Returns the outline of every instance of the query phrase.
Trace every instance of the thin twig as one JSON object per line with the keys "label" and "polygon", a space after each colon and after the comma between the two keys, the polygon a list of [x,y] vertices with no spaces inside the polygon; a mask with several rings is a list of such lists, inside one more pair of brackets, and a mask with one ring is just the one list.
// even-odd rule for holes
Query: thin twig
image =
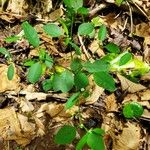
{"label": "thin twig", "polygon": [[81,47],[88,61],[90,58],[90,57],[85,47],[81,36],[78,34],[78,38],[81,45]]}
{"label": "thin twig", "polygon": [[133,20],[132,9],[129,3],[126,1],[127,4],[129,8],[130,16],[131,28],[131,36],[133,33]]}

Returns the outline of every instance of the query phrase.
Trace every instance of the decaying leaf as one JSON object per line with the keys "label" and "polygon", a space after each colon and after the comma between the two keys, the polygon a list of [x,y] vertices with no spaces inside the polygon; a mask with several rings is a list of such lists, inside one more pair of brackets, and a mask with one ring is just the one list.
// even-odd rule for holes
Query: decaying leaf
{"label": "decaying leaf", "polygon": [[106,97],[105,102],[106,106],[106,110],[109,112],[110,111],[117,111],[118,109],[117,103],[116,100],[115,94],[114,93]]}
{"label": "decaying leaf", "polygon": [[33,123],[29,123],[27,117],[24,116],[18,113],[19,114],[16,114],[15,109],[12,107],[4,109],[0,109],[0,136],[4,138],[4,140],[15,140],[18,144],[25,145],[29,144],[31,140],[35,137],[35,125]]}
{"label": "decaying leaf", "polygon": [[150,62],[150,52],[149,48],[150,42],[150,35],[149,37],[150,31],[150,27],[149,29],[150,22],[146,23],[142,23],[137,25],[136,28],[135,34],[141,37],[144,37],[144,52],[145,60],[149,62]]}
{"label": "decaying leaf", "polygon": [[20,105],[21,108],[23,112],[30,112],[34,110],[34,105],[33,107],[32,103],[27,100],[21,100]]}
{"label": "decaying leaf", "polygon": [[119,79],[121,83],[121,86],[123,91],[127,90],[128,92],[133,93],[146,89],[146,87],[140,84],[135,83],[129,80],[123,76],[119,74],[117,74],[117,76]]}
{"label": "decaying leaf", "polygon": [[122,133],[117,136],[113,135],[115,136],[111,138],[113,138],[113,150],[138,150],[140,146],[140,142],[141,132],[140,134],[141,130],[140,127],[138,125],[131,123],[127,123],[125,127],[123,129]]}
{"label": "decaying leaf", "polygon": [[145,90],[147,91],[140,92],[138,93],[142,101],[150,101],[150,89]]}
{"label": "decaying leaf", "polygon": [[7,75],[8,66],[3,64],[0,64],[0,92],[10,91],[15,90],[13,91],[18,91],[19,89],[19,85],[20,79],[18,75],[16,74],[16,70],[14,76],[12,80],[8,80]]}
{"label": "decaying leaf", "polygon": [[98,54],[99,57],[106,55],[105,54],[103,50],[101,49],[99,45],[99,41],[96,41],[96,40],[92,42],[89,47],[90,51],[94,54]]}

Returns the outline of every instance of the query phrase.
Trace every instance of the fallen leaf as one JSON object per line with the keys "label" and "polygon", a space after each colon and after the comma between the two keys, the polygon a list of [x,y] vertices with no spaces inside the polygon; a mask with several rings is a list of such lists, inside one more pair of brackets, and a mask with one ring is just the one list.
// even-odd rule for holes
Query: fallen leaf
{"label": "fallen leaf", "polygon": [[0,92],[11,91],[15,90],[16,91],[20,90],[19,89],[19,85],[20,79],[18,75],[16,74],[16,70],[14,76],[12,80],[8,80],[7,75],[8,66],[3,64],[0,64]]}
{"label": "fallen leaf", "polygon": [[142,101],[148,101],[149,100],[150,102],[150,89],[145,90],[147,91],[140,92],[138,93],[140,98],[141,98]]}
{"label": "fallen leaf", "polygon": [[27,100],[23,100],[23,98],[20,103],[21,110],[24,112],[30,112],[34,110],[34,105],[33,107],[32,103]]}
{"label": "fallen leaf", "polygon": [[117,74],[117,76],[119,79],[121,83],[121,86],[123,91],[127,90],[128,92],[133,93],[146,89],[146,87],[140,84],[135,83],[129,80],[123,76],[119,74]]}
{"label": "fallen leaf", "polygon": [[63,11],[60,7],[59,9],[57,9],[51,13],[49,14],[49,18],[51,21],[55,21],[61,17],[62,15],[63,17]]}
{"label": "fallen leaf", "polygon": [[108,112],[111,111],[117,111],[118,110],[118,106],[116,102],[116,98],[114,93],[110,95],[105,98],[106,109]]}
{"label": "fallen leaf", "polygon": [[140,144],[141,130],[139,126],[132,123],[127,123],[125,128],[124,126],[122,133],[116,136],[115,134],[113,138],[112,136],[113,140],[113,150],[138,150],[140,146]]}

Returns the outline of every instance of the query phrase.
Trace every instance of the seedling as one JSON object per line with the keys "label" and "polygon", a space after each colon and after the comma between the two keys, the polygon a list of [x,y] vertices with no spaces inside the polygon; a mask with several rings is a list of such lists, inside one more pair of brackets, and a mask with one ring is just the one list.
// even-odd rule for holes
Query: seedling
{"label": "seedling", "polygon": [[0,54],[1,52],[2,56],[3,54],[6,59],[8,64],[9,64],[8,68],[7,75],[8,80],[12,80],[14,76],[14,69],[15,71],[14,66],[12,60],[11,54],[10,54],[8,50],[4,48],[0,48]]}
{"label": "seedling", "polygon": [[125,104],[123,108],[123,113],[124,117],[130,119],[142,117],[140,116],[143,114],[144,110],[143,108],[139,103],[135,102],[132,102]]}
{"label": "seedling", "polygon": [[[80,140],[77,144],[76,146],[76,150],[82,150],[86,144],[87,145],[92,149],[95,150],[105,150],[105,146],[103,137],[105,133],[101,128],[94,128],[96,129],[87,130],[87,132]],[[77,130],[76,129],[75,127],[68,125],[66,125],[61,128],[60,129],[55,136],[55,143],[58,144],[69,144],[75,139]]]}

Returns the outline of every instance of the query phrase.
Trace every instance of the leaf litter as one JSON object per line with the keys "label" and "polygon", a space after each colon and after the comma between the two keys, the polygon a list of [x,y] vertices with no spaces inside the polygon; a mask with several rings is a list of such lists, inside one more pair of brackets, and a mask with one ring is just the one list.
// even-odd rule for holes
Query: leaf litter
{"label": "leaf litter", "polygon": [[[62,45],[65,50],[64,43],[60,40],[47,36],[41,29],[44,24],[45,23],[50,21],[59,23],[57,19],[65,17],[63,5],[50,0],[33,3],[22,0],[18,1],[8,1],[7,6],[1,5],[0,19],[5,23],[1,23],[0,33],[1,47],[8,47],[9,51],[16,56],[14,56],[15,71],[13,80],[9,81],[7,78],[7,72],[8,66],[4,58],[0,56],[0,94],[10,101],[6,104],[5,108],[0,109],[0,136],[4,141],[8,141],[9,145],[9,149],[15,149],[20,146],[26,149],[49,149],[53,150],[58,149],[75,149],[75,143],[64,146],[55,145],[52,139],[60,127],[68,123],[76,125],[78,118],[79,106],[74,106],[69,110],[65,110],[65,103],[72,93],[62,93],[50,91],[46,92],[43,91],[40,84],[36,84],[32,87],[25,79],[26,71],[23,67],[24,74],[20,74],[20,64],[24,58],[37,58],[38,54],[38,49],[31,47],[27,41],[17,41],[17,48],[15,44],[9,44],[4,42],[4,38],[9,36],[18,34],[21,32],[20,28],[21,22],[27,19],[31,23],[36,24],[36,28],[40,36],[41,46],[44,48],[55,58],[58,65],[69,68],[73,52],[67,52],[62,50]],[[123,150],[134,150],[143,149],[145,150],[150,148],[150,135],[147,124],[149,124],[150,118],[150,103],[149,76],[149,72],[146,75],[142,76],[140,82],[138,83],[133,82],[121,74],[117,74],[118,80],[116,77],[115,81],[118,89],[122,89],[119,96],[114,92],[110,93],[97,85],[93,85],[93,80],[91,79],[88,87],[89,91],[89,96],[81,98],[81,107],[80,109],[84,123],[87,127],[100,127],[105,130],[106,134],[104,137],[106,145],[107,145],[106,149]],[[112,42],[118,46],[124,51],[128,49],[136,56],[142,56],[144,61],[149,64],[150,60],[149,47],[149,23],[142,20],[140,16],[136,18],[132,18],[134,22],[130,22],[132,15],[123,5],[119,9],[116,5],[115,7],[119,13],[115,11],[109,12],[106,6],[111,8],[114,2],[112,1],[106,0],[104,4],[98,2],[93,6],[89,1],[90,9],[92,13],[91,17],[97,16],[100,22],[100,25],[104,24],[108,27],[108,32],[106,42]],[[82,60],[89,58],[93,60],[98,57],[102,57],[106,55],[106,50],[98,45],[99,44],[96,38],[91,39],[84,45],[85,39],[78,36],[78,42],[81,49],[84,52],[81,56]],[[144,114],[138,119],[126,120],[123,116],[121,110],[124,104],[131,101],[138,102],[144,107]],[[134,13],[138,12],[138,14],[146,16],[145,20],[150,17],[149,1],[135,0],[133,3],[133,9]],[[133,38],[128,34],[132,31],[131,27],[132,23],[135,30]],[[84,131],[80,130],[78,137],[82,135]],[[46,76],[42,76],[40,80],[43,80]],[[123,100],[119,100],[121,96],[123,96]],[[2,147],[6,147],[6,145],[2,143]],[[28,14],[30,14],[37,14],[34,16]],[[10,30],[16,26],[13,31]],[[124,92],[128,94],[123,95]]]}

